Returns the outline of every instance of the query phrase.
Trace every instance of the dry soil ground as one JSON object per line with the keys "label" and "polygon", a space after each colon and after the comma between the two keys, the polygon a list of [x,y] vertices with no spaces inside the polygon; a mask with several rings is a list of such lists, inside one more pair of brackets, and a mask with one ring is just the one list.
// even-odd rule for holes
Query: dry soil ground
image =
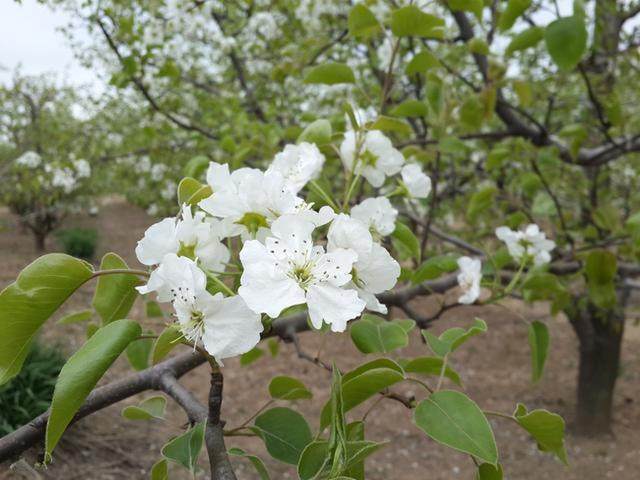
{"label": "dry soil ground", "polygon": [[[466,325],[477,315],[489,323],[489,333],[475,339],[458,352],[454,361],[468,392],[483,408],[511,412],[518,400],[531,408],[547,408],[564,416],[570,424],[574,411],[574,394],[577,363],[577,346],[573,333],[564,318],[548,318],[544,304],[530,309],[514,302],[509,309],[497,307],[468,307],[451,310],[434,328],[436,332],[456,324]],[[605,479],[632,480],[640,477],[640,327],[630,326],[626,332],[623,353],[623,369],[616,389],[614,435],[596,439],[577,438],[569,432],[567,441],[571,467],[565,468],[550,456],[539,453],[530,439],[508,421],[492,419],[507,479]],[[159,455],[159,449],[170,435],[179,433],[186,419],[176,407],[170,407],[166,422],[133,423],[119,417],[122,406],[140,400],[134,398],[95,414],[70,428],[55,453],[55,462],[39,475],[46,479],[144,479]],[[391,441],[387,447],[368,460],[369,480],[436,480],[473,478],[473,466],[467,457],[435,444],[411,424],[409,411],[395,402],[383,401],[370,416],[368,438]],[[264,357],[250,367],[242,369],[237,360],[226,361],[223,415],[231,426],[248,417],[268,400],[267,387],[270,377],[279,374],[291,375],[304,380],[314,393],[314,399],[293,406],[313,420],[326,399],[329,376],[325,370],[299,359],[291,345],[282,344],[278,358]],[[135,266],[133,247],[151,221],[144,212],[117,199],[105,202],[97,217],[73,217],[66,224],[96,227],[100,233],[100,253],[115,250]],[[19,231],[13,217],[0,212],[0,288],[10,282],[23,267],[36,256],[30,236]],[[529,353],[522,315],[546,320],[551,327],[552,339],[548,364],[543,380],[536,386],[530,384]],[[322,358],[346,369],[362,361],[346,335],[332,335],[324,341]],[[57,342],[70,354],[84,341],[84,327],[78,325],[56,326],[50,321],[43,334],[45,341]],[[294,478],[292,470],[268,459],[261,444],[253,438],[229,438],[228,446],[238,446],[264,457],[275,480]],[[206,370],[201,367],[186,376],[182,381],[204,399],[208,385]],[[90,301],[90,291],[83,291],[70,300],[67,310],[84,308]],[[234,459],[240,480],[258,478],[247,462]],[[303,348],[314,353],[323,341],[318,333],[302,337]],[[425,355],[425,349],[416,336],[402,356]],[[127,370],[126,361],[120,360],[104,381],[108,381]],[[0,466],[0,478],[24,478],[4,464]],[[25,456],[29,462],[35,462],[39,449],[34,449]],[[172,478],[188,478],[176,469]],[[141,307],[137,305],[132,315],[140,314]],[[422,394],[405,388],[405,394]],[[362,409],[351,414],[355,418],[363,413]],[[57,249],[52,239],[47,249]],[[418,306],[427,311],[430,306],[426,303]]]}

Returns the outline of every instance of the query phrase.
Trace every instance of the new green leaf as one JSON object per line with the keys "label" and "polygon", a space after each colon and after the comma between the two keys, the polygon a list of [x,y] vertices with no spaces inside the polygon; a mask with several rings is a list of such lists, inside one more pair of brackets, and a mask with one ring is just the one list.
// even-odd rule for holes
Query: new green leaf
{"label": "new green leaf", "polygon": [[139,324],[130,320],[117,320],[97,330],[85,344],[69,359],[60,372],[55,388],[51,406],[51,411],[46,430],[45,440],[46,454],[50,455],[63,433],[86,398],[106,371],[124,350],[130,342],[140,335],[141,329]]}
{"label": "new green leaf", "polygon": [[[114,274],[102,275],[98,279],[96,288],[92,303],[93,307],[97,311],[105,325],[113,321],[125,318],[129,313],[138,294],[135,288],[141,282],[136,274],[122,274]],[[125,261],[115,253],[106,253],[101,262],[100,270],[127,270],[129,268]]]}
{"label": "new green leaf", "polygon": [[472,455],[478,459],[493,465],[497,464],[498,454],[494,436],[490,425],[484,414],[476,404],[465,395],[459,392],[443,390],[432,394],[417,406],[414,413],[414,423],[430,437],[440,443],[465,453]]}

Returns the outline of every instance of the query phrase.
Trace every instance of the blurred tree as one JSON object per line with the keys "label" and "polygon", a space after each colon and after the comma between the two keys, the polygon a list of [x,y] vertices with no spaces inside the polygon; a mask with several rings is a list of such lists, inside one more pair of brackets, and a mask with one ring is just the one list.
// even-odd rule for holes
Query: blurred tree
{"label": "blurred tree", "polygon": [[[559,249],[549,270],[530,273],[522,293],[527,300],[551,300],[553,312],[565,311],[580,341],[580,371],[578,379],[577,424],[582,432],[600,432],[610,429],[613,393],[619,367],[625,308],[632,277],[638,274],[637,258],[640,236],[637,184],[640,120],[636,83],[640,66],[636,3],[599,0],[570,4],[543,0],[494,2],[450,1],[416,3],[372,1],[353,6],[350,2],[302,0],[240,2],[109,0],[50,0],[73,12],[75,20],[94,34],[95,44],[79,52],[89,63],[107,70],[111,85],[125,92],[136,92],[147,105],[147,114],[164,125],[156,134],[178,147],[188,144],[191,152],[238,166],[268,159],[284,142],[294,140],[305,125],[322,116],[341,127],[344,117],[335,107],[348,100],[363,109],[356,113],[372,128],[388,130],[404,148],[404,156],[426,165],[432,175],[433,191],[428,208],[408,206],[426,256],[446,248],[446,242],[484,242],[501,223],[513,228],[530,221],[554,230]],[[491,259],[496,268],[514,269],[506,253]],[[457,229],[457,239],[438,236],[438,226]]]}

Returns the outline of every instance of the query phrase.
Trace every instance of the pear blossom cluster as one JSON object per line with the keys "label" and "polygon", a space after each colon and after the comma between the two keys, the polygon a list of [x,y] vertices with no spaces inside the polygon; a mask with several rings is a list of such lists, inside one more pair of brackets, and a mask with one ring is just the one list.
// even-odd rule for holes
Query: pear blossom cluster
{"label": "pear blossom cluster", "polygon": [[498,239],[504,242],[507,248],[509,253],[516,261],[520,262],[528,259],[532,259],[535,266],[539,266],[551,262],[551,252],[555,247],[555,242],[546,238],[545,233],[535,224],[529,224],[523,230],[515,231],[506,226],[498,227],[495,232]]}
{"label": "pear blossom cluster", "polygon": [[[36,179],[41,187],[48,191],[60,191],[66,194],[70,194],[79,188],[84,180],[91,176],[91,167],[88,161],[84,159],[76,159],[72,154],[66,162],[56,161],[44,161],[39,153],[32,151],[26,151],[14,160],[14,166],[18,172],[29,171],[29,176]],[[20,187],[20,183],[15,186]]]}
{"label": "pear blossom cluster", "polygon": [[[300,195],[304,188],[319,177],[326,162],[324,155],[315,144],[304,142],[285,146],[265,170],[247,167],[231,170],[228,164],[210,163],[205,177],[212,194],[194,204],[183,204],[177,216],[165,218],[148,228],[135,250],[138,260],[151,269],[148,282],[137,289],[142,294],[155,293],[158,301],[170,303],[184,340],[196,347],[201,346],[218,361],[247,352],[259,342],[265,320],[278,318],[291,307],[306,307],[312,327],[319,329],[326,325],[334,332],[341,332],[366,309],[385,314],[388,308],[378,300],[378,295],[393,288],[400,275],[401,267],[385,247],[385,238],[394,232],[398,212],[386,195],[370,197],[341,212],[329,206],[317,208]],[[363,154],[358,144],[350,154],[354,162],[344,164],[352,177],[360,172],[375,187],[382,187],[386,178],[410,167],[403,175],[406,196],[422,198],[429,194],[430,183],[417,165],[405,165],[403,156],[380,131],[366,133],[366,162],[359,162]],[[349,150],[342,144],[343,162]],[[229,277],[239,280],[232,288]],[[360,136],[352,131],[354,143]]]}

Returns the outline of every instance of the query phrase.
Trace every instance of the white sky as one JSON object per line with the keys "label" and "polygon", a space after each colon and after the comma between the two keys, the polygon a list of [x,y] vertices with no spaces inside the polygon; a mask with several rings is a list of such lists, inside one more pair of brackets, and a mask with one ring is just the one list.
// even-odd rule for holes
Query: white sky
{"label": "white sky", "polygon": [[68,24],[69,17],[64,13],[59,11],[55,12],[33,0],[22,0],[21,4],[11,0],[0,0],[0,68],[0,82],[4,83],[10,80],[16,67],[21,64],[21,72],[28,75],[48,73],[54,73],[59,81],[65,80],[74,85],[84,84],[99,88],[100,80],[90,70],[83,68],[75,58],[66,38],[57,28]]}

